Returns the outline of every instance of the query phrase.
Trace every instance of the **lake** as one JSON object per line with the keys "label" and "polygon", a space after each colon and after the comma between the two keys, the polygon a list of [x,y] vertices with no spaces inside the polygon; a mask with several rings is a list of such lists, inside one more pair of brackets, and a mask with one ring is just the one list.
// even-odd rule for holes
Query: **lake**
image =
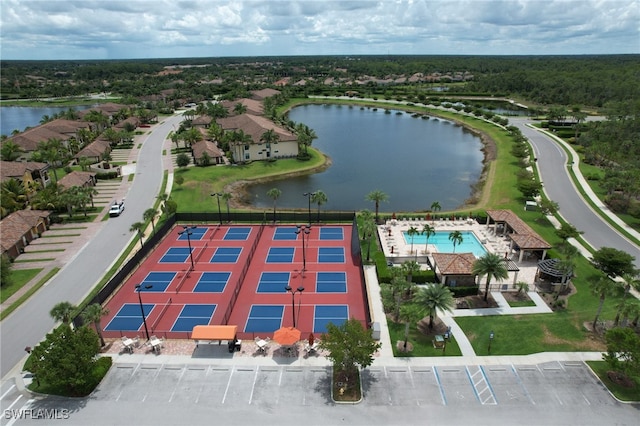
{"label": "lake", "polygon": [[[0,107],[0,134],[10,136],[14,130],[23,131],[28,127],[34,127],[40,124],[40,121],[44,115],[52,116],[69,109],[69,107],[32,107],[6,106]],[[91,104],[86,106],[76,106],[71,108],[78,111],[90,108]]]}
{"label": "lake", "polygon": [[483,167],[482,144],[480,138],[452,121],[431,117],[427,119],[414,117],[410,114],[395,110],[386,113],[384,109],[355,106],[329,105],[303,105],[289,111],[289,118],[297,123],[304,123],[314,130],[318,137],[312,145],[331,157],[332,165],[323,172],[248,186],[250,202],[259,208],[272,208],[274,202],[265,193],[276,186],[283,192],[277,203],[278,207],[297,208],[308,208],[308,200],[303,193],[321,190],[327,194],[328,202],[320,208],[332,210],[349,210],[374,209],[373,203],[365,200],[366,195],[374,190],[381,190],[388,195],[388,202],[381,203],[380,211],[419,211],[429,209],[433,201],[438,201],[444,211],[462,206],[472,193],[471,186],[478,181]]}

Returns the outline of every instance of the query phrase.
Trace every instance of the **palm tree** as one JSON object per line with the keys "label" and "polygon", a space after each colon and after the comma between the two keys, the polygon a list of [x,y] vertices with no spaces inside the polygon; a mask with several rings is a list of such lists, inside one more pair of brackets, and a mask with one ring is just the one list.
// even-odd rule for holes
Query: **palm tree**
{"label": "palm tree", "polygon": [[626,300],[630,292],[631,288],[638,290],[640,289],[640,281],[637,277],[630,274],[625,274],[622,276],[623,280],[623,286],[624,290],[614,322],[614,326],[618,326],[620,316],[623,311],[627,309]]}
{"label": "palm tree", "polygon": [[236,103],[233,109],[234,114],[239,115],[243,114],[247,111],[247,107],[243,104],[239,102],[237,103]]}
{"label": "palm tree", "polygon": [[137,232],[140,241],[141,247],[142,248],[144,247],[143,242],[143,238],[144,234],[143,233],[145,224],[141,222],[136,222],[131,225],[131,226],[129,230],[131,232]]}
{"label": "palm tree", "polygon": [[503,258],[499,255],[494,253],[487,253],[475,261],[472,268],[472,274],[480,276],[487,275],[484,298],[485,303],[488,299],[488,296],[491,278],[500,279],[504,279],[508,278],[508,271]]}
{"label": "palm tree", "polygon": [[387,201],[389,196],[385,193],[379,190],[374,190],[367,195],[366,198],[367,201],[371,201],[375,203],[375,219],[376,223],[379,223],[379,203],[383,201]]}
{"label": "palm tree", "polygon": [[589,286],[591,291],[593,295],[599,297],[599,304],[596,315],[593,322],[592,326],[594,331],[596,331],[596,326],[604,304],[605,300],[607,296],[613,294],[618,284],[607,277],[603,275],[599,274],[591,277]]}
{"label": "palm tree", "polygon": [[399,315],[399,319],[405,322],[405,329],[403,349],[407,353],[407,347],[409,335],[410,328],[410,324],[417,322],[425,315],[425,309],[421,306],[414,303],[405,304],[400,308]]}
{"label": "palm tree", "polygon": [[321,190],[317,190],[312,194],[311,198],[311,202],[315,203],[318,207],[317,214],[317,222],[320,223],[320,206],[328,202],[328,198],[326,194]]}
{"label": "palm tree", "polygon": [[0,151],[0,155],[3,161],[13,161],[19,157],[21,152],[23,151],[21,147],[12,141],[8,140],[3,143]]}
{"label": "palm tree", "polygon": [[401,271],[405,274],[406,278],[409,283],[413,283],[412,282],[413,275],[420,271],[420,265],[415,261],[404,261],[401,266]]}
{"label": "palm tree", "polygon": [[411,240],[410,253],[413,253],[413,247],[414,239],[415,235],[419,234],[419,232],[417,228],[413,226],[412,226],[408,229],[407,234]]}
{"label": "palm tree", "polygon": [[280,189],[274,187],[267,191],[267,196],[273,199],[274,203],[273,214],[273,223],[276,223],[276,207],[277,199],[281,196],[282,192]]}
{"label": "palm tree", "polygon": [[226,207],[227,215],[227,222],[230,222],[230,201],[233,196],[233,194],[225,192],[223,193],[222,194],[222,198],[225,203]]}
{"label": "palm tree", "polygon": [[157,212],[155,208],[150,208],[146,210],[145,210],[143,214],[143,219],[146,220],[144,221],[149,220],[152,225],[152,231],[155,235],[155,225],[154,220],[156,216]]}
{"label": "palm tree", "polygon": [[56,304],[50,311],[50,316],[56,321],[60,321],[66,324],[70,324],[72,315],[76,308],[74,305],[67,301],[63,301]]}
{"label": "palm tree", "polygon": [[459,231],[452,231],[449,235],[448,239],[453,242],[453,253],[455,253],[455,251],[456,245],[461,244],[464,240],[461,232]]}
{"label": "palm tree", "polygon": [[102,305],[98,303],[94,303],[86,307],[82,315],[84,321],[93,323],[101,342],[101,346],[105,346],[105,341],[102,334],[101,319],[104,316],[109,314],[109,310],[102,307]]}
{"label": "palm tree", "polygon": [[[437,201],[433,201],[430,207],[431,211],[436,212],[440,211],[441,210],[441,206],[439,202]],[[435,215],[432,218],[434,222],[435,220]]]}
{"label": "palm tree", "polygon": [[371,212],[365,209],[360,214],[361,220],[361,224],[362,240],[368,239],[367,254],[366,262],[370,262],[370,251],[372,238],[377,229],[375,224],[373,220],[373,216]]}
{"label": "palm tree", "polygon": [[313,140],[317,138],[315,131],[304,124],[300,123],[295,126],[295,131],[298,137],[299,146],[304,146],[304,154],[308,156],[308,148],[312,143]]}
{"label": "palm tree", "polygon": [[271,158],[272,148],[273,144],[278,142],[279,140],[279,135],[272,129],[270,129],[266,131],[261,135],[260,140],[261,141],[265,143],[268,150],[267,153],[267,158]]}
{"label": "palm tree", "polygon": [[424,224],[423,228],[421,233],[425,235],[426,236],[425,247],[425,254],[428,253],[428,241],[431,236],[435,235],[435,228],[428,224]]}
{"label": "palm tree", "polygon": [[414,298],[415,302],[416,302],[424,307],[429,317],[429,329],[433,330],[433,323],[437,315],[438,310],[447,311],[451,311],[455,305],[455,304],[452,292],[446,286],[439,284],[434,284],[419,288]]}

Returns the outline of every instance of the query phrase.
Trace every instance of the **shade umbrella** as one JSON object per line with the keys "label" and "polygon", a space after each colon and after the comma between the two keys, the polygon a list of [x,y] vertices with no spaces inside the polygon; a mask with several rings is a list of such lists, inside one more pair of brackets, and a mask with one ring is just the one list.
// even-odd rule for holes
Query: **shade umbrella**
{"label": "shade umbrella", "polygon": [[280,344],[285,346],[289,346],[294,344],[299,341],[301,336],[301,332],[297,328],[291,327],[282,327],[274,332],[273,340]]}
{"label": "shade umbrella", "polygon": [[315,337],[313,333],[311,332],[308,337],[308,342],[309,346],[313,346],[315,339]]}

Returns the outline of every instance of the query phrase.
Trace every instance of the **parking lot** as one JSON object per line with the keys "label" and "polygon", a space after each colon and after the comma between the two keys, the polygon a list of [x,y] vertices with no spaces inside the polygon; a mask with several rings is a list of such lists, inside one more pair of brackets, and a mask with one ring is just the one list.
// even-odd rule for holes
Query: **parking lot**
{"label": "parking lot", "polygon": [[[535,365],[383,366],[367,368],[362,373],[363,400],[357,404],[336,404],[330,396],[331,367],[325,366],[268,365],[231,365],[116,363],[98,388],[90,397],[81,399],[37,398],[17,404],[23,410],[58,409],[70,414],[64,424],[122,424],[143,412],[140,424],[209,424],[213,418],[236,418],[233,424],[298,424],[313,412],[313,418],[304,424],[427,424],[464,424],[571,424],[636,424],[638,408],[617,402],[595,378],[583,362],[553,362]],[[19,419],[15,424],[31,424],[35,419]]]}

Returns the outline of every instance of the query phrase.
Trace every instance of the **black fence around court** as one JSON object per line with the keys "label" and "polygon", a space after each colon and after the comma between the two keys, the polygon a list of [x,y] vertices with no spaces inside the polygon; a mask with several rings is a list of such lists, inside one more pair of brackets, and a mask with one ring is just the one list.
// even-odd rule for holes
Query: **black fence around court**
{"label": "black fence around court", "polygon": [[[155,231],[147,240],[143,240],[143,245],[115,274],[89,303],[89,305],[97,303],[102,305],[151,252],[173,227],[177,223],[181,223],[210,225],[219,224],[220,220],[229,224],[274,224],[273,210],[269,212],[223,212],[221,216],[217,213],[177,213],[171,216],[161,224],[155,227]],[[312,212],[311,217],[313,223],[342,223],[353,223],[357,243],[356,212]],[[277,223],[303,224],[308,223],[309,216],[308,212],[276,211],[275,218]],[[74,326],[80,326],[84,323],[80,314],[73,321]],[[237,288],[233,298],[237,298]],[[358,245],[357,251],[358,255],[360,250]]]}

